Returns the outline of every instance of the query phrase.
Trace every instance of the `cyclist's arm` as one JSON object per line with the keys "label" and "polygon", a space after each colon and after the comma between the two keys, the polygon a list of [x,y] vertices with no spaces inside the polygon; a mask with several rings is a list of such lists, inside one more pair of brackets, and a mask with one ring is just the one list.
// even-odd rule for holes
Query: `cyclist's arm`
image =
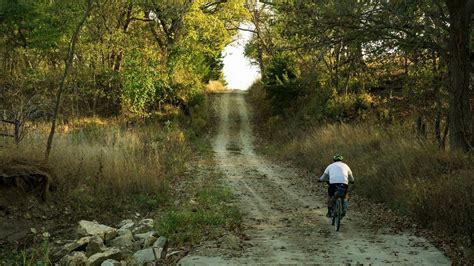
{"label": "cyclist's arm", "polygon": [[324,181],[329,181],[329,175],[327,173],[323,173],[323,174],[319,179],[319,181],[323,182]]}
{"label": "cyclist's arm", "polygon": [[354,178],[351,170],[349,170],[348,177],[349,183],[354,183]]}

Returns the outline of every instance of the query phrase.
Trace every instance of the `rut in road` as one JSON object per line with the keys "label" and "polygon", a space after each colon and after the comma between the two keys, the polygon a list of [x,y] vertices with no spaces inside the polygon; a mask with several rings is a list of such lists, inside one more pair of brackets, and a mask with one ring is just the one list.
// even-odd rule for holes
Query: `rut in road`
{"label": "rut in road", "polygon": [[353,209],[349,209],[348,215],[342,222],[340,232],[336,232],[325,216],[325,199],[323,193],[312,193],[302,178],[297,175],[295,170],[280,166],[256,154],[253,144],[254,138],[251,127],[249,112],[244,93],[224,93],[215,96],[216,112],[219,117],[218,131],[213,147],[215,153],[216,167],[225,174],[225,180],[237,196],[238,204],[244,215],[244,223],[245,233],[249,239],[243,241],[243,249],[228,253],[225,249],[234,248],[207,243],[180,261],[182,265],[279,263],[363,263],[446,264],[450,263],[446,257],[424,239],[406,234],[391,234],[388,230],[381,228],[375,230],[366,226],[365,216]]}

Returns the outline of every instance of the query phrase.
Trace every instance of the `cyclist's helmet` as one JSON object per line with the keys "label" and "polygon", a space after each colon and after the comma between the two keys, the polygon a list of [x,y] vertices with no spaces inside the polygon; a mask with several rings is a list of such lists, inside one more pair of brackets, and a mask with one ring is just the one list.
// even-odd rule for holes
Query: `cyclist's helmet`
{"label": "cyclist's helmet", "polygon": [[333,161],[335,162],[344,160],[343,159],[343,156],[339,154],[335,154],[333,157]]}

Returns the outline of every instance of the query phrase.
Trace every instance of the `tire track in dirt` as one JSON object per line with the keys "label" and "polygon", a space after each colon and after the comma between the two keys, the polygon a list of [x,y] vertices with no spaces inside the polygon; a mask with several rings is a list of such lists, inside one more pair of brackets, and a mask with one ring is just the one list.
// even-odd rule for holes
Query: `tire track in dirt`
{"label": "tire track in dirt", "polygon": [[253,144],[254,138],[251,127],[249,111],[243,93],[224,93],[215,96],[219,124],[213,147],[215,153],[217,168],[224,173],[226,182],[237,196],[237,203],[243,212],[245,233],[249,239],[241,242],[242,249],[222,244],[205,243],[194,252],[180,261],[181,265],[252,264],[258,263],[285,264],[290,263],[303,264],[307,263],[340,264],[344,263],[405,264],[450,264],[449,260],[439,251],[424,239],[406,234],[392,234],[385,229],[374,230],[365,226],[365,216],[350,208],[347,218],[342,221],[341,232],[336,232],[325,216],[325,199],[323,193],[314,194],[293,169],[277,165],[256,154]]}

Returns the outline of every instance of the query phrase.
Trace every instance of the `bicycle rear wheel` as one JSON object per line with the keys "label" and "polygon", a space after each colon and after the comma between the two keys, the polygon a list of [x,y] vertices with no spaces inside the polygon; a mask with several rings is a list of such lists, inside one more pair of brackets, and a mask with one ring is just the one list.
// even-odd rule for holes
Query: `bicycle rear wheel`
{"label": "bicycle rear wheel", "polygon": [[336,201],[334,208],[333,220],[333,224],[335,227],[336,231],[339,231],[340,227],[341,220],[342,216],[342,202],[341,198],[338,198]]}

